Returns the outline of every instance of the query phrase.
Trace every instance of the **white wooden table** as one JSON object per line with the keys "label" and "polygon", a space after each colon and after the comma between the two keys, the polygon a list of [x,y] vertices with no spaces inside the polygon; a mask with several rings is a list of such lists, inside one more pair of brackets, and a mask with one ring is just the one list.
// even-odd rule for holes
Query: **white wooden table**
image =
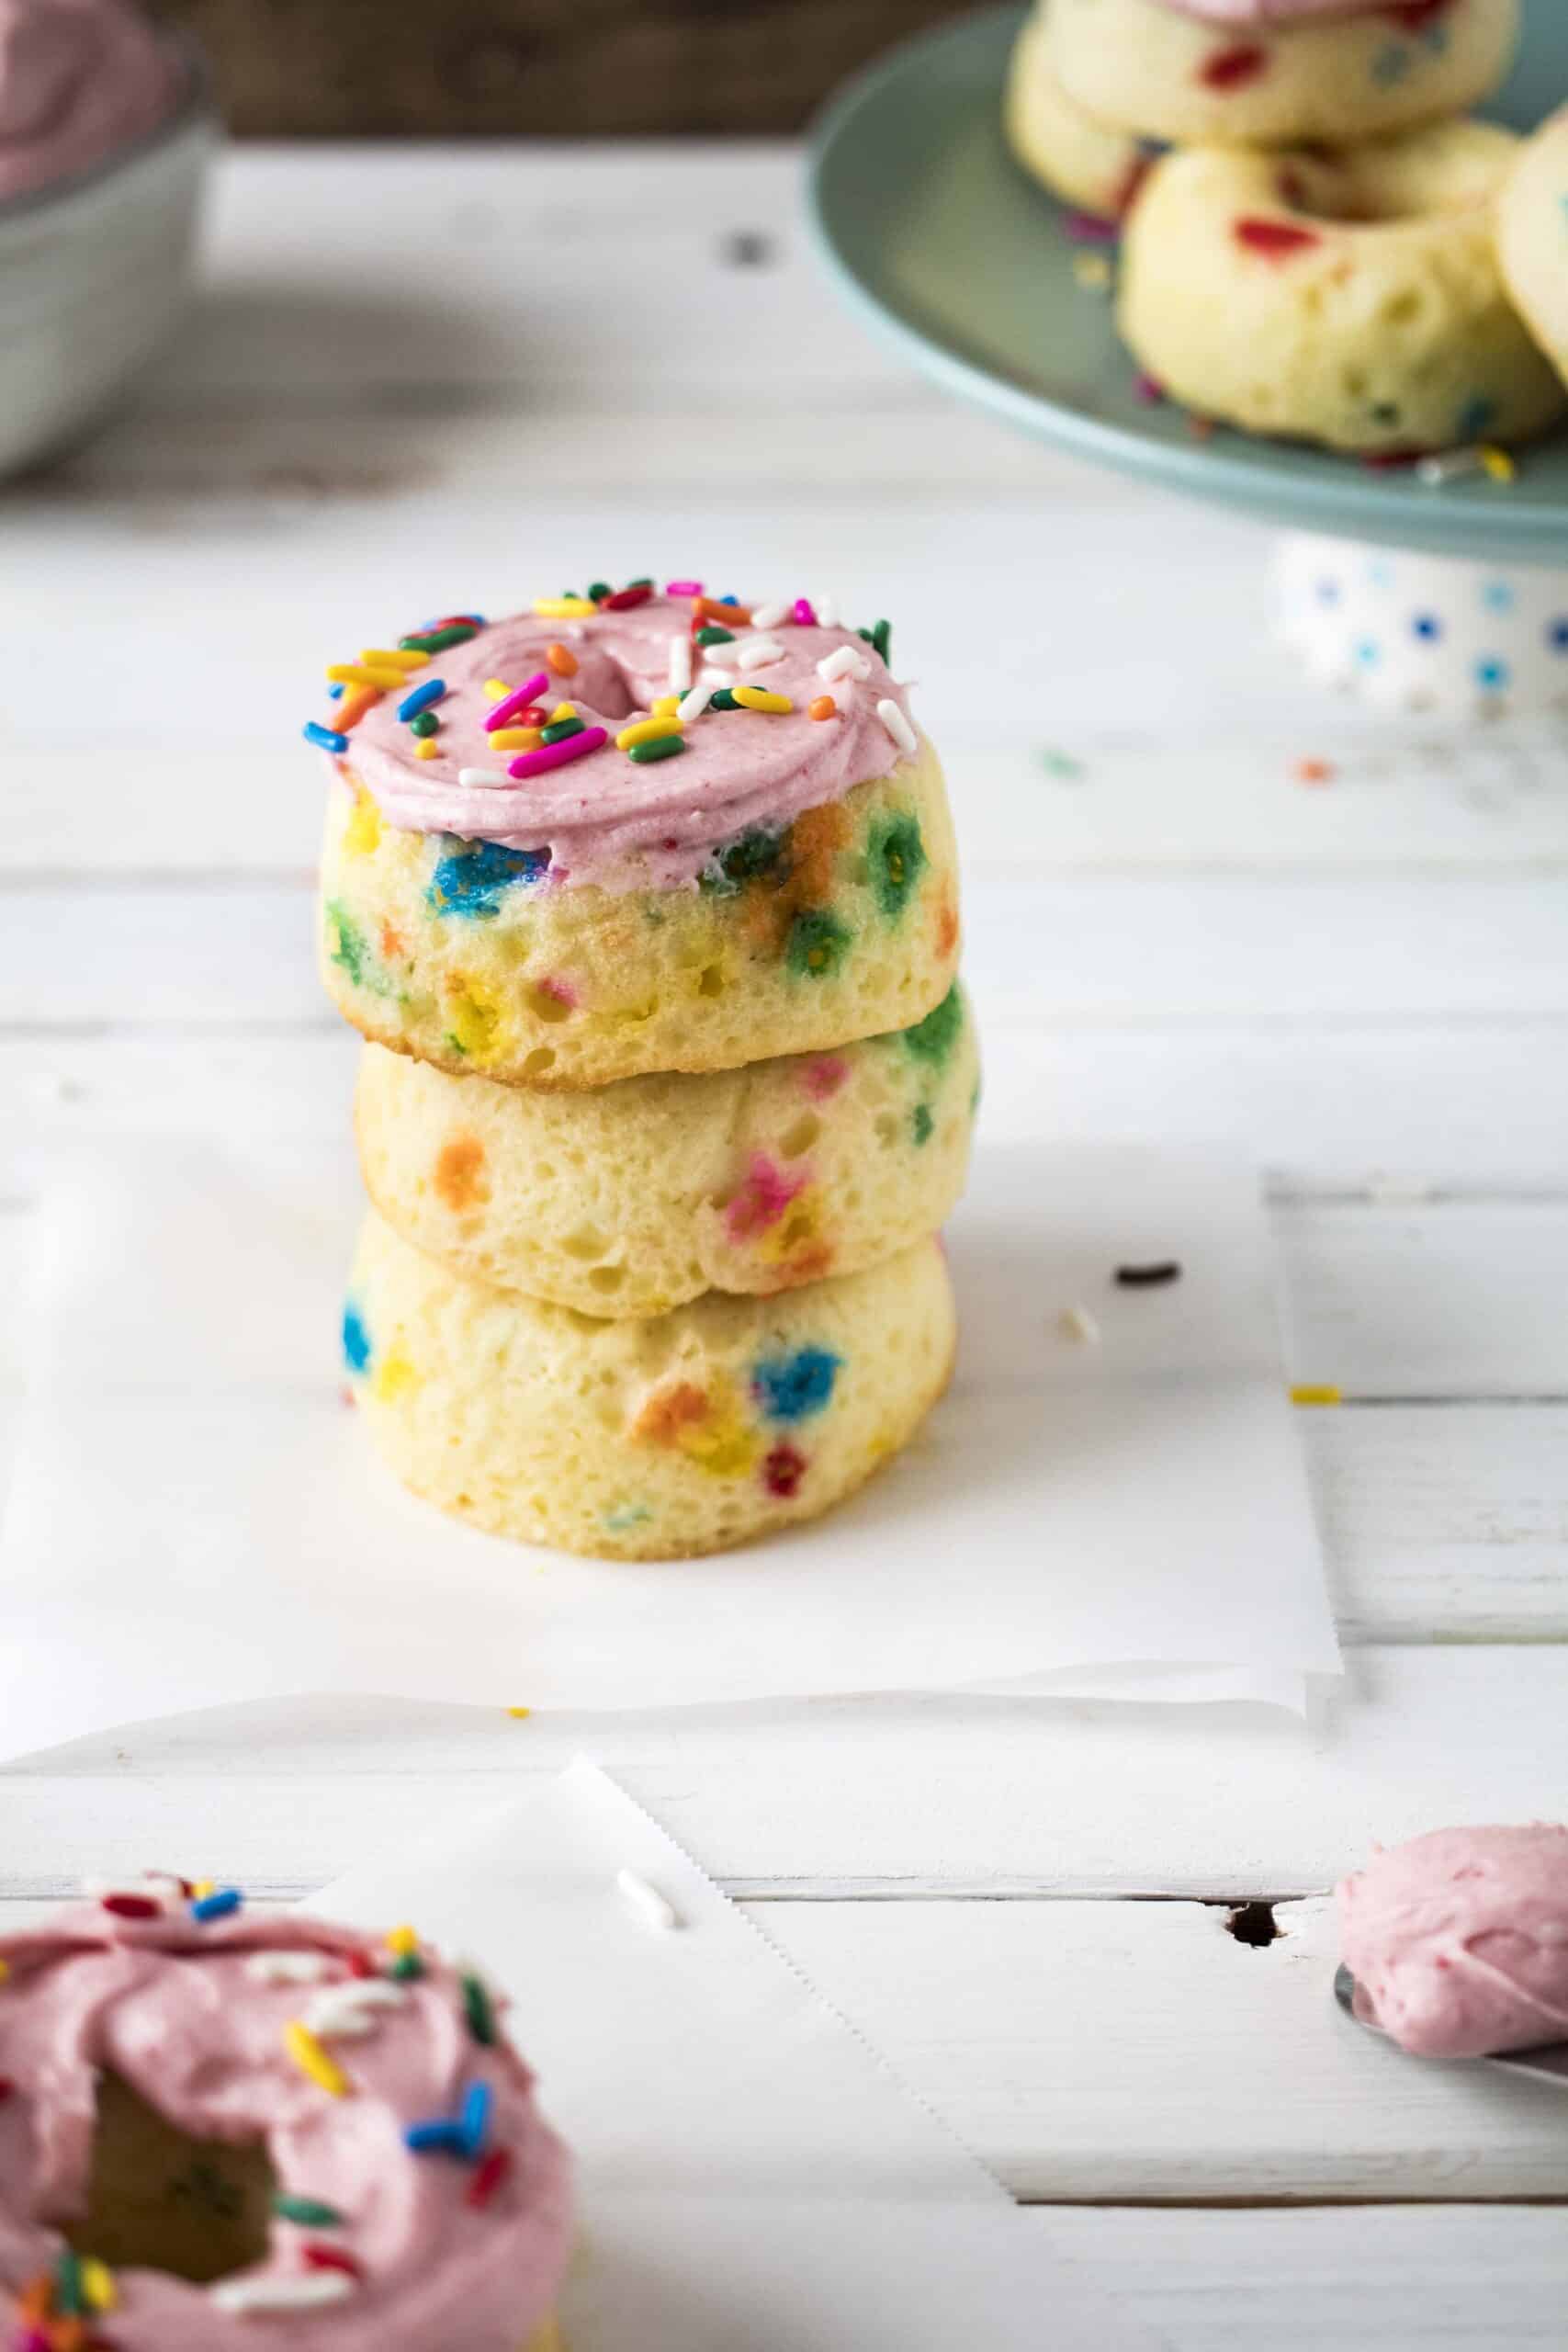
{"label": "white wooden table", "polygon": [[[134,1727],[0,1773],[0,1928],[69,1889],[82,1870],[175,1862],[284,1898],[592,1745],[801,1962],[1070,2248],[1099,2263],[1174,2346],[1562,2346],[1568,2327],[1568,2108],[1543,2090],[1413,2064],[1333,2027],[1325,1888],[1370,1844],[1444,1822],[1568,1813],[1568,774],[1551,729],[1461,732],[1375,719],[1300,685],[1259,637],[1260,536],[1066,463],[940,401],[844,322],[805,247],[787,149],[254,150],[228,164],[217,195],[206,300],[141,405],[62,476],[0,497],[0,1240],[7,1280],[26,1253],[40,1138],[153,1127],[343,1127],[354,1054],[312,979],[308,907],[320,775],[296,739],[326,657],[428,605],[502,609],[559,580],[669,568],[749,586],[831,585],[850,610],[886,612],[953,781],[964,850],[969,969],[991,1049],[983,1135],[1239,1136],[1267,1167],[1290,1309],[1292,1377],[1340,1386],[1346,1406],[1302,1419],[1349,1665],[1344,1688],[1305,1729],[1280,1713],[953,1700],[801,1705],[592,1722],[319,1702]],[[1236,1902],[1272,1903],[1278,1939],[1250,1946],[1226,1931]],[[1335,763],[1325,786],[1293,780],[1303,755]]]}

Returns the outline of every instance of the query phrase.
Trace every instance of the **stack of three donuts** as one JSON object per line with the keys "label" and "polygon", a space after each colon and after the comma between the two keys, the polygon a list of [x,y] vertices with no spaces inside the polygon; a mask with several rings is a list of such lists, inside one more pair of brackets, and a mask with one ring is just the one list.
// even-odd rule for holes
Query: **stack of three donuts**
{"label": "stack of three donuts", "polygon": [[1015,51],[1006,118],[1015,153],[1055,192],[1087,209],[1126,220],[1118,324],[1154,382],[1196,413],[1258,432],[1387,456],[1529,438],[1554,423],[1565,407],[1562,383],[1510,300],[1495,249],[1496,203],[1519,158],[1520,141],[1500,127],[1452,119],[1492,91],[1507,69],[1518,34],[1515,0],[1043,0]]}
{"label": "stack of three donuts", "polygon": [[936,1234],[964,1183],[978,1076],[973,1028],[957,981],[956,851],[940,765],[886,666],[887,631],[848,628],[807,599],[759,606],[640,581],[550,599],[507,621],[451,615],[343,667],[344,701],[323,734],[333,765],[323,865],[322,971],[332,997],[368,1040],[355,1108],[360,1160],[371,1203],[344,1311],[344,1359],[373,1437],[406,1485],[490,1531],[605,1556],[657,1559],[716,1550],[830,1507],[906,1442],[948,1379],[955,1343],[952,1293]]}

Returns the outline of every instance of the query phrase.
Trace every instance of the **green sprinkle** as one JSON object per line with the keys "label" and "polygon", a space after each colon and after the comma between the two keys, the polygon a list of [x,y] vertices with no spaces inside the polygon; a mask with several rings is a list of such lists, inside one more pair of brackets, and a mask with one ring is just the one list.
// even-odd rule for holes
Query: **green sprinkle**
{"label": "green sprinkle", "polygon": [[885,618],[875,621],[870,636],[870,640],[878,655],[885,664],[888,662],[890,653],[891,628],[889,621]]}
{"label": "green sprinkle", "polygon": [[1045,749],[1040,754],[1041,764],[1047,774],[1066,779],[1079,779],[1085,772],[1082,763],[1064,752],[1054,749]]}
{"label": "green sprinkle", "polygon": [[733,897],[748,883],[765,880],[776,885],[785,878],[789,870],[784,833],[753,827],[715,852],[699,876],[699,888],[711,895]]}
{"label": "green sprinkle", "polygon": [[708,706],[710,710],[732,711],[746,707],[737,704],[733,689],[726,687],[716,690]]}
{"label": "green sprinkle", "polygon": [[964,1012],[959,987],[955,981],[944,999],[922,1021],[901,1033],[904,1046],[916,1058],[941,1068],[948,1059],[964,1029]]}
{"label": "green sprinkle", "polygon": [[438,730],[440,722],[434,710],[426,709],[420,712],[409,722],[410,730],[415,737],[427,738],[434,736]]}
{"label": "green sprinkle", "polygon": [[923,1102],[915,1106],[911,1114],[911,1126],[914,1144],[918,1148],[922,1147],[928,1143],[933,1131],[934,1120],[930,1107]]}
{"label": "green sprinkle", "polygon": [[874,635],[871,629],[863,627],[858,628],[857,635],[864,641],[868,643],[874,643]]}
{"label": "green sprinkle", "polygon": [[276,2216],[307,2227],[327,2228],[343,2226],[344,2217],[336,2208],[321,2200],[279,2192],[272,2199],[272,2211]]}
{"label": "green sprinkle", "polygon": [[630,747],[628,756],[637,763],[651,763],[683,752],[687,747],[682,737],[679,735],[668,735],[646,740]]}
{"label": "green sprinkle", "polygon": [[735,642],[734,633],[717,626],[708,626],[697,632],[694,641],[698,648],[705,648],[715,644]]}
{"label": "green sprinkle", "polygon": [[86,2306],[82,2284],[80,2261],[75,2253],[67,2247],[60,2256],[54,2274],[54,2301],[57,2315],[66,2317],[84,2315]]}
{"label": "green sprinkle", "polygon": [[387,1973],[391,1979],[401,1982],[418,1981],[425,1974],[425,1963],[417,1952],[401,1953],[393,1961]]}
{"label": "green sprinkle", "polygon": [[597,581],[591,583],[587,591],[589,600],[597,603],[611,594],[612,590],[610,583],[603,581]]}
{"label": "green sprinkle", "polygon": [[876,820],[870,828],[871,876],[874,891],[882,912],[891,921],[897,921],[903,911],[928,861],[918,820],[911,813],[904,812]]}
{"label": "green sprinkle", "polygon": [[585,723],[579,718],[571,718],[547,727],[542,730],[541,744],[547,745],[565,741],[585,730]]}
{"label": "green sprinkle", "polygon": [[789,969],[799,977],[820,978],[833,975],[841,965],[852,943],[849,929],[828,910],[818,909],[801,912],[793,921],[785,943],[785,957]]}
{"label": "green sprinkle", "polygon": [[640,575],[627,582],[627,587],[653,586],[654,582],[652,575]]}
{"label": "green sprinkle", "polygon": [[359,987],[369,985],[366,966],[369,950],[363,931],[339,902],[332,901],[325,907],[328,950],[331,962],[344,969],[354,985]]}
{"label": "green sprinkle", "polygon": [[471,625],[456,624],[425,635],[412,635],[399,639],[399,649],[434,653],[468,641],[476,636],[478,630]]}
{"label": "green sprinkle", "polygon": [[488,1989],[479,1978],[471,1974],[466,1974],[460,1979],[465,2017],[470,2032],[476,2042],[487,2048],[496,2041],[496,2026],[492,2003]]}

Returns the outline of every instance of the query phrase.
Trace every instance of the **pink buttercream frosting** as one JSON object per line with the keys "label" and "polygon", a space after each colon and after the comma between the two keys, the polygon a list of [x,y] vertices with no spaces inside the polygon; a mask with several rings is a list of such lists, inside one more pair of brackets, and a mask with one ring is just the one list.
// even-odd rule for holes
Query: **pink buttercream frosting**
{"label": "pink buttercream frosting", "polygon": [[[807,810],[890,773],[905,755],[876,707],[890,701],[907,717],[907,697],[872,646],[852,629],[786,620],[761,629],[735,620],[729,655],[766,639],[779,653],[757,668],[716,664],[694,645],[693,677],[725,688],[752,687],[790,699],[788,713],[711,709],[683,725],[684,752],[644,765],[615,747],[615,737],[671,691],[671,643],[690,639],[691,603],[659,595],[637,607],[570,621],[526,613],[483,626],[468,642],[441,651],[409,682],[411,690],[441,680],[435,758],[418,758],[419,740],[397,716],[402,695],[389,691],[355,726],[342,763],[395,827],[548,852],[555,883],[595,884],[612,890],[693,884],[717,846],[753,828],[781,829]],[[545,649],[562,644],[579,663],[574,675],[550,677],[538,700],[549,711],[567,699],[588,727],[606,729],[606,742],[570,763],[516,780],[508,775],[511,754],[492,749],[484,721],[496,706],[484,688],[492,679],[516,690],[547,668]],[[817,666],[848,649],[854,673],[829,684]],[[831,691],[840,715],[813,720],[808,705]],[[501,779],[487,786],[462,781],[462,771],[479,769]]]}
{"label": "pink buttercream frosting", "polygon": [[1337,1887],[1343,1957],[1358,1986],[1357,2012],[1416,2055],[1460,2059],[1568,2040],[1568,1827],[1541,1826],[1440,1830],[1382,1852]]}
{"label": "pink buttercream frosting", "polygon": [[[156,1880],[132,1898],[157,1903],[154,1917],[127,1920],[86,1901],[0,1947],[0,2304],[57,2262],[64,2245],[56,2226],[83,2210],[90,2173],[96,2074],[110,2069],[175,2127],[199,2138],[265,2142],[281,2193],[333,2208],[341,2220],[330,2228],[276,2219],[266,2261],[233,2276],[245,2283],[310,2279],[306,2245],[331,2245],[357,2268],[349,2289],[325,2308],[235,2312],[223,2305],[225,2281],[204,2287],[147,2267],[118,2270],[116,2308],[94,2331],[122,2352],[254,2352],[260,2335],[306,2352],[514,2352],[553,2307],[571,2227],[569,2157],[535,2107],[532,2075],[503,2038],[479,2040],[466,2015],[464,1979],[423,1949],[423,1975],[382,1993],[365,2032],[332,2031],[330,2004],[354,1993],[355,1964],[386,1988],[391,1952],[365,1935],[299,1917],[234,1916],[198,1924],[176,1881]],[[479,2156],[408,2150],[406,2127],[455,2113],[475,2083],[487,2085],[492,2103],[482,2153],[503,2148],[511,2163],[482,2206],[468,2201]],[[321,2011],[318,2044],[350,2079],[346,2095],[333,2096],[302,2069],[285,2044],[285,2027]],[[316,1981],[266,1982],[267,1955],[293,1955]]]}
{"label": "pink buttercream frosting", "polygon": [[175,107],[181,78],[174,52],[150,22],[124,0],[0,0],[0,200],[42,188],[88,170],[150,133]]}
{"label": "pink buttercream frosting", "polygon": [[[1424,4],[1422,0],[1406,0],[1403,6],[1398,0],[1158,0],[1158,4],[1176,13],[1223,25],[1245,28],[1279,26],[1319,17],[1382,15],[1393,19],[1404,19]],[[1425,0],[1431,13],[1437,14],[1448,0]]]}

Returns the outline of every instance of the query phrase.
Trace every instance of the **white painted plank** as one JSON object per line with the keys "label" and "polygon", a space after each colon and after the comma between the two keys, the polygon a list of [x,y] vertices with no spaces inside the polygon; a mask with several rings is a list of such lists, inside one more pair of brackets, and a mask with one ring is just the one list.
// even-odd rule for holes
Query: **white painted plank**
{"label": "white painted plank", "polygon": [[1098,2201],[1152,2200],[1568,2197],[1568,2142],[1561,2094],[1478,2068],[1416,2063],[1343,2019],[1330,1999],[1337,1946],[1331,1905],[1321,1900],[1280,1907],[1280,1940],[1257,1950],[1229,1936],[1222,1910],[1169,1903],[868,1905],[767,1905],[759,1921],[848,2017],[872,2033],[895,2067],[1023,2198]]}
{"label": "white painted plank", "polygon": [[1568,1811],[1562,1725],[1568,1707],[1568,1649],[1441,1646],[1358,1651],[1344,1686],[1325,1691],[1308,1725],[1273,1710],[973,1699],[957,1694],[600,1717],[545,1715],[516,1722],[496,1712],[325,1698],[194,1715],[82,1741],[0,1772],[0,1896],[55,1897],[86,1870],[164,1862],[196,1872],[222,1871],[269,1895],[300,1895],[377,1849],[428,1833],[502,1796],[520,1776],[556,1771],[584,1747],[631,1787],[732,1892],[790,1898],[876,1897],[899,1909],[924,1897],[1177,1894],[1224,1901],[1322,1893],[1371,1848],[1449,1821],[1529,1818]]}

